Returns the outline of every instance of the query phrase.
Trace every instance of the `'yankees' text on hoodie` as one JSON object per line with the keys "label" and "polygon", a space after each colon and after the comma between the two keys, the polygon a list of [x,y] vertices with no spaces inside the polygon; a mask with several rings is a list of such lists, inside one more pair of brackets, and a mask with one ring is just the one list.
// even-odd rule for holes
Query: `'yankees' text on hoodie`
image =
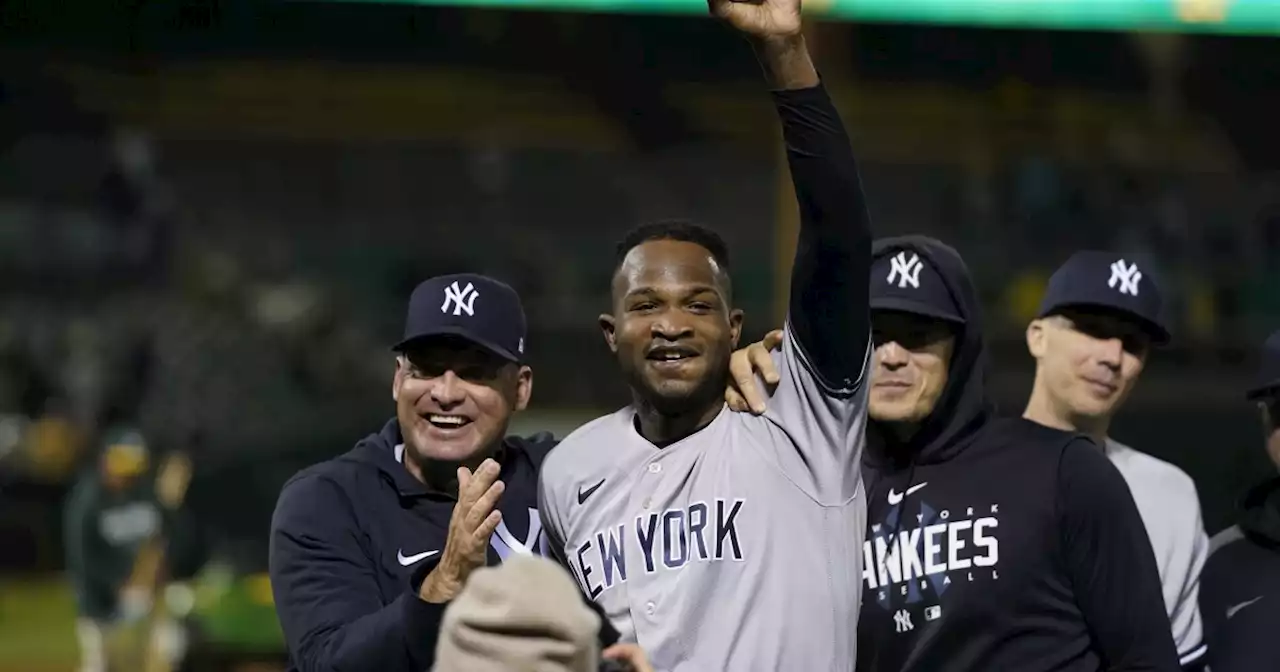
{"label": "'yankees' text on hoodie", "polygon": [[898,441],[871,420],[864,462],[869,527],[864,549],[863,601],[858,631],[858,671],[1016,671],[1178,670],[1178,661],[1163,603],[1157,565],[1134,501],[1121,475],[1089,438],[1049,429],[1021,419],[995,417],[984,390],[985,355],[977,297],[964,263],[955,251],[933,239],[911,236],[877,241],[873,260],[905,250],[931,266],[964,323],[957,334],[948,383],[930,416],[907,442]]}

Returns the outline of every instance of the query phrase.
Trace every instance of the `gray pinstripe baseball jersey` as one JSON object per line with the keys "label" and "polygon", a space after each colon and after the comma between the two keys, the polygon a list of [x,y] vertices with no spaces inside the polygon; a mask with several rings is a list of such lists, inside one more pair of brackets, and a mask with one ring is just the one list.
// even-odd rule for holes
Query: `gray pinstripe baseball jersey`
{"label": "gray pinstripe baseball jersey", "polygon": [[773,355],[782,379],[762,417],[723,410],[706,428],[660,450],[637,433],[630,407],[598,419],[569,435],[547,458],[541,475],[540,506],[550,552],[571,570],[584,592],[601,605],[625,641],[639,642],[658,670],[676,672],[805,670],[853,670],[866,515],[859,467],[864,441],[867,393],[862,385],[840,393],[827,392],[810,371],[788,328],[781,350]]}

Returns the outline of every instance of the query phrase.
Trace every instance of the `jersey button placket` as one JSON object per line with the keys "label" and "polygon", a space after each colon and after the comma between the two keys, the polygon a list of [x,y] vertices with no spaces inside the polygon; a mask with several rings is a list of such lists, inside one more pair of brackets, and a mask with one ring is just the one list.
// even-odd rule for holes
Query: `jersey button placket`
{"label": "jersey button placket", "polygon": [[[656,621],[657,603],[652,599],[647,599],[635,593],[653,593],[657,587],[651,582],[659,580],[655,575],[642,584],[638,581],[634,583],[632,596],[645,600],[633,602],[633,611],[636,615],[636,627],[639,635],[641,628],[641,624],[645,624],[644,630],[648,629],[647,624]],[[644,511],[651,512],[654,506],[654,495],[658,489],[661,480],[662,465],[657,461],[660,457],[655,457],[653,461],[646,464],[639,477],[640,490],[642,494],[641,505]]]}
{"label": "jersey button placket", "polygon": [[[662,469],[661,464],[656,461],[648,463],[646,470],[648,475],[655,476],[660,474]],[[641,503],[644,510],[650,510],[652,507],[652,497],[646,496]],[[654,486],[652,479],[646,479],[647,488],[651,491]]]}
{"label": "jersey button placket", "polygon": [[[660,475],[662,470],[662,466],[660,462],[655,461],[648,464],[647,469],[649,475],[656,477]],[[651,620],[655,617],[657,610],[657,606],[655,602],[651,600],[645,604],[645,613]],[[646,509],[650,508],[651,501],[646,498]],[[658,479],[654,478],[655,483]]]}

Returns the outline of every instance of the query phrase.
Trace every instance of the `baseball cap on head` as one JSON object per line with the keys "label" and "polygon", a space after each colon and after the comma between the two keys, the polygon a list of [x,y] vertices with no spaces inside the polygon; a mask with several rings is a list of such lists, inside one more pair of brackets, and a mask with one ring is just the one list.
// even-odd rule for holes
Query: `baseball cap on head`
{"label": "baseball cap on head", "polygon": [[431,278],[419,284],[410,296],[403,339],[392,348],[398,352],[405,350],[408,345],[425,338],[439,336],[456,336],[474,343],[512,362],[522,362],[525,356],[526,318],[519,296],[511,287],[497,280],[479,274],[454,274]]}
{"label": "baseball cap on head", "polygon": [[1254,382],[1246,392],[1246,399],[1255,400],[1275,395],[1280,391],[1280,330],[1271,334],[1265,342],[1262,349],[1259,366]]}
{"label": "baseball cap on head", "polygon": [[872,261],[870,285],[870,309],[875,310],[896,310],[959,324],[964,324],[965,320],[950,290],[928,257],[910,249],[902,248],[879,256]]}
{"label": "baseball cap on head", "polygon": [[1117,313],[1132,319],[1146,331],[1155,345],[1165,345],[1170,339],[1170,333],[1162,317],[1163,303],[1160,289],[1155,279],[1142,268],[1134,257],[1108,252],[1088,250],[1075,253],[1051,276],[1037,316],[1042,318],[1069,308],[1099,308]]}

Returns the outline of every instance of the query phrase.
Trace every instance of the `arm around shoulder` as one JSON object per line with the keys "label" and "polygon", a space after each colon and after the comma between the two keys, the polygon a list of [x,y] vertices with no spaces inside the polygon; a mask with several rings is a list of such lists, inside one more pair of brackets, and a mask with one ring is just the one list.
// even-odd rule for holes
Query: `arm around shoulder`
{"label": "arm around shoulder", "polygon": [[270,576],[277,612],[294,663],[301,672],[323,672],[346,669],[376,669],[391,672],[430,669],[445,605],[427,603],[406,585],[405,593],[389,604],[381,603],[376,576],[376,565],[363,546],[350,500],[336,484],[321,475],[307,474],[290,481],[282,491],[272,521],[270,541]]}

